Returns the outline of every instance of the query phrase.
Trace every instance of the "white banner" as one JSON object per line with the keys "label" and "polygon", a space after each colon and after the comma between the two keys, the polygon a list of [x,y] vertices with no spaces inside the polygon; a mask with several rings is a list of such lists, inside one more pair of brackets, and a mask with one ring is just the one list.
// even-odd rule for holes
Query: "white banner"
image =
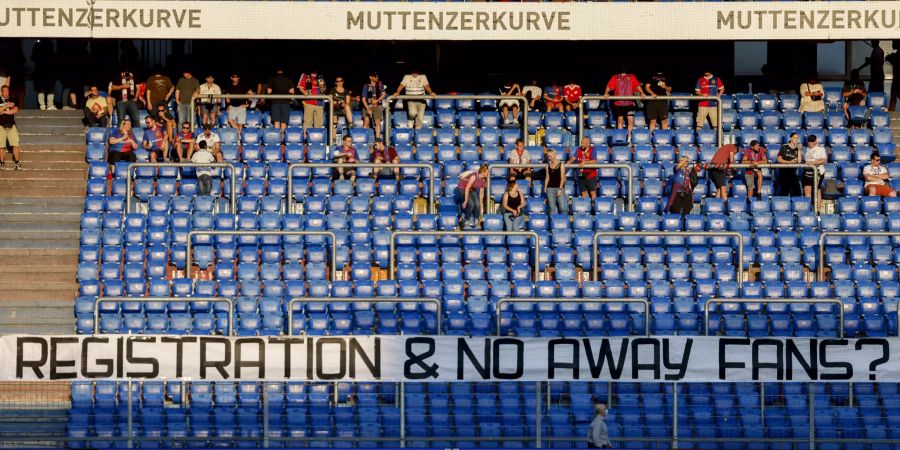
{"label": "white banner", "polygon": [[182,39],[436,40],[815,40],[895,39],[900,35],[900,2],[882,1],[786,2],[651,2],[491,3],[473,2],[451,3],[416,2],[209,1],[60,0],[0,0],[0,29],[5,37],[159,38]]}
{"label": "white banner", "polygon": [[556,338],[392,336],[326,337],[96,336],[10,336],[0,337],[0,380],[131,379],[255,380],[442,382],[589,380],[633,382],[864,381],[900,382],[900,338],[841,339],[697,337]]}

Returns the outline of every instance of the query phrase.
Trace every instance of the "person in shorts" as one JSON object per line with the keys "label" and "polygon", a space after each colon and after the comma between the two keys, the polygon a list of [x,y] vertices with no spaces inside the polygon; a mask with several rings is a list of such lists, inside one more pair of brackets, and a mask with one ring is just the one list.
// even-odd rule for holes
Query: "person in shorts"
{"label": "person in shorts", "polygon": [[[662,129],[669,129],[668,118],[668,108],[669,104],[668,100],[648,100],[646,103],[646,117],[649,121],[649,129],[652,133],[658,126]],[[671,95],[672,89],[669,85],[666,77],[661,71],[650,77],[650,81],[644,85],[645,92],[653,98]]]}
{"label": "person in shorts", "polygon": [[543,101],[545,106],[546,112],[556,111],[560,112],[564,112],[563,95],[563,88],[555,82],[552,85],[548,86],[543,89]]}
{"label": "person in shorts", "polygon": [[[280,128],[283,132],[287,125],[291,110],[289,99],[272,99],[267,102],[270,104],[270,117],[275,128]],[[285,75],[284,71],[279,69],[273,77],[268,80],[267,86],[267,93],[277,95],[288,95],[294,93],[294,84],[292,80]]]}
{"label": "person in shorts", "polygon": [[706,166],[709,177],[712,180],[716,190],[716,197],[727,201],[728,195],[728,181],[727,177],[730,165],[734,163],[735,155],[738,150],[736,145],[732,144],[727,144],[720,147],[714,154],[709,162]]}
{"label": "person in shorts", "polygon": [[383,101],[386,95],[386,88],[383,83],[379,80],[379,75],[376,71],[369,74],[369,82],[364,85],[361,90],[361,101],[363,109],[364,128],[374,127],[375,138],[381,137],[383,117]]}
{"label": "person in shorts", "polygon": [[[398,164],[400,161],[396,150],[394,146],[387,147],[382,138],[376,138],[371,150],[371,162],[375,164]],[[396,179],[398,182],[401,178],[401,172],[399,167],[383,167],[373,170],[372,175],[378,179]]]}
{"label": "person in shorts", "polygon": [[[590,197],[592,200],[596,198],[599,185],[599,170],[596,168],[580,168],[578,174],[578,184],[581,197]],[[597,161],[594,148],[590,144],[590,139],[587,137],[583,137],[581,144],[577,149],[572,157],[567,164],[595,164]]]}
{"label": "person in shorts", "polygon": [[5,169],[6,148],[11,147],[13,156],[14,166],[14,170],[21,170],[22,168],[20,163],[19,136],[15,121],[15,115],[19,112],[19,108],[17,104],[10,96],[8,85],[3,85],[0,89],[0,146],[0,170]]}
{"label": "person in shorts", "polygon": [[[212,178],[213,170],[208,167],[198,167],[196,170],[198,181],[198,195],[203,196],[207,196],[211,194],[212,188]],[[216,161],[215,160],[214,156],[209,150],[205,141],[201,141],[197,147],[197,151],[192,154],[191,161],[192,163],[201,164],[210,164]]]}
{"label": "person in shorts", "polygon": [[188,157],[188,159],[192,159],[193,152],[199,147],[200,143],[206,142],[208,151],[212,153],[215,158],[216,162],[223,162],[223,156],[221,150],[221,141],[218,134],[212,132],[210,125],[204,125],[203,129],[204,131],[197,136],[195,140],[195,145]]}
{"label": "person in shorts", "polygon": [[[520,106],[519,101],[514,99],[504,99],[499,102],[504,125],[517,125],[518,121]],[[522,96],[522,91],[518,83],[512,82],[508,82],[499,89],[500,95],[505,96]],[[512,112],[512,116],[510,118],[510,112]]]}
{"label": "person in shorts", "polygon": [[[763,177],[762,169],[755,167],[745,169],[744,177],[748,198],[751,198],[757,195],[761,198],[761,189]],[[767,152],[765,148],[760,146],[758,141],[752,140],[749,146],[744,152],[742,158],[742,163],[749,164],[767,164]]]}
{"label": "person in shorts", "polygon": [[814,184],[814,175],[813,170],[816,170],[818,174],[818,199],[820,202],[825,179],[825,168],[824,166],[827,162],[827,152],[817,141],[816,135],[809,135],[807,143],[807,147],[804,156],[804,162],[810,165],[817,166],[813,169],[804,169],[803,176],[801,182],[805,197],[812,198],[812,188]]}
{"label": "person in shorts", "polygon": [[189,122],[182,123],[180,131],[177,132],[174,137],[174,144],[175,156],[179,161],[184,160],[192,153],[196,141]]}
{"label": "person in shorts", "polygon": [[[247,110],[251,103],[250,99],[237,99],[231,98],[227,100],[228,104],[228,122],[231,127],[237,129],[239,137],[241,135],[243,127],[246,122]],[[231,82],[225,89],[225,93],[231,95],[252,95],[253,91],[241,82],[239,74],[233,73],[230,77]]]}
{"label": "person in shorts", "polygon": [[[630,73],[623,67],[619,72],[611,77],[606,86],[604,96],[608,97],[611,92],[616,96],[632,96],[638,93],[643,97],[645,94],[640,83],[634,75]],[[634,100],[614,100],[611,107],[613,114],[616,119],[616,128],[621,129],[625,126],[627,118],[627,127],[629,139],[634,126],[634,111],[636,104]]]}
{"label": "person in shorts", "polygon": [[568,111],[577,111],[582,95],[582,87],[573,81],[575,80],[571,80],[563,89],[563,95],[565,110]]}
{"label": "person in shorts", "polygon": [[200,85],[198,92],[200,103],[199,109],[203,125],[215,126],[218,120],[220,99],[212,96],[222,95],[222,91],[219,85],[214,82],[214,76],[211,74],[206,74],[206,83]]}
{"label": "person in shorts", "polygon": [[[707,71],[698,80],[695,87],[695,95],[700,96],[715,96],[724,94],[724,85],[719,77],[714,76],[711,72]],[[713,101],[704,100],[699,102],[696,120],[696,129],[701,130],[708,120],[712,128],[718,128],[718,118],[716,106]]]}
{"label": "person in shorts", "polygon": [[108,142],[108,150],[107,161],[110,167],[110,176],[114,176],[116,163],[120,161],[135,162],[136,158],[134,151],[139,146],[133,133],[131,121],[126,118],[122,120],[119,128],[111,130]]}
{"label": "person in shorts", "polygon": [[[515,148],[509,152],[508,161],[509,164],[530,164],[531,162],[529,152],[525,149],[524,139],[518,138],[515,143]],[[531,167],[521,167],[517,168],[509,168],[508,179],[509,181],[526,180],[531,184],[533,172]]]}
{"label": "person in shorts", "polygon": [[881,164],[881,158],[879,153],[873,152],[870,158],[870,164],[866,165],[863,170],[863,177],[865,181],[864,189],[867,196],[897,197],[897,192],[890,187],[890,175],[887,167]]}
{"label": "person in shorts", "polygon": [[[333,162],[337,164],[349,164],[358,163],[359,159],[357,151],[353,146],[352,137],[346,134],[342,139],[342,147],[334,154]],[[348,180],[355,181],[356,177],[356,169],[350,165],[349,167],[335,167],[333,170],[333,180]]]}

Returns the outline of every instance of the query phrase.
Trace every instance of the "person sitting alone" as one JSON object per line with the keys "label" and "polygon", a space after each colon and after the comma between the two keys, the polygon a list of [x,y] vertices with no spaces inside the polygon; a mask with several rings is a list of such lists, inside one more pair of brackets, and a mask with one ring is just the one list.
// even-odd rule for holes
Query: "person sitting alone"
{"label": "person sitting alone", "polygon": [[864,189],[867,196],[893,197],[897,197],[897,192],[893,190],[890,184],[890,175],[887,167],[881,164],[881,156],[876,152],[871,155],[870,160],[870,164],[866,165],[863,170],[863,177],[865,181]]}

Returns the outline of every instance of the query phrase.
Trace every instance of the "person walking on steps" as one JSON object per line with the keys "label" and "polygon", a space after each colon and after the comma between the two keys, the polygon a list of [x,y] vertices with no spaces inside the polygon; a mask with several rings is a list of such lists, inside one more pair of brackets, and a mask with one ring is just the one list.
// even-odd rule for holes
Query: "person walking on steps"
{"label": "person walking on steps", "polygon": [[608,429],[605,420],[607,413],[607,405],[603,401],[595,403],[594,408],[595,415],[590,424],[588,436],[588,448],[612,448],[608,436]]}

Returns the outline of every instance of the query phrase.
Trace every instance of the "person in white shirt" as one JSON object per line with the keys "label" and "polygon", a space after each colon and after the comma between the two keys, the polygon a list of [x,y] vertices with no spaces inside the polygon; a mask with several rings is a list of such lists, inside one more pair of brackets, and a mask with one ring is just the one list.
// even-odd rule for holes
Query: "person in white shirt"
{"label": "person in white shirt", "polygon": [[799,91],[800,93],[800,99],[799,112],[825,112],[824,93],[823,85],[819,82],[815,76],[811,76],[807,81],[800,85]]}
{"label": "person in white shirt", "polygon": [[870,164],[866,165],[863,170],[863,177],[865,181],[864,189],[866,194],[870,196],[893,197],[897,197],[897,192],[892,189],[889,183],[890,177],[888,169],[881,164],[881,156],[877,153],[872,153],[870,160]]}
{"label": "person in white shirt", "polygon": [[[431,88],[426,75],[420,74],[418,70],[414,69],[411,73],[404,76],[394,95],[400,95],[401,91],[405,91],[406,95],[417,96],[423,96],[427,93],[432,96],[436,95]],[[418,129],[422,127],[426,104],[424,100],[411,100],[407,99],[405,102],[407,106],[408,114],[408,118],[411,127]]]}
{"label": "person in white shirt", "polygon": [[[208,167],[197,167],[196,172],[198,179],[198,194],[202,196],[210,195],[212,187],[212,179],[213,169]],[[215,162],[215,158],[209,150],[206,141],[202,141],[198,144],[198,148],[191,158],[191,162],[201,164],[209,164]]]}
{"label": "person in white shirt", "polygon": [[217,120],[219,113],[219,105],[221,99],[210,97],[214,95],[222,95],[221,87],[214,83],[214,77],[211,73],[206,76],[206,83],[200,85],[198,92],[198,96],[200,99],[200,113],[202,117],[202,121],[203,125],[207,125],[214,126]]}
{"label": "person in white shirt", "polygon": [[187,158],[192,159],[193,152],[198,150],[201,143],[205,143],[208,150],[215,158],[216,162],[222,162],[221,143],[219,136],[211,131],[211,127],[205,124],[203,133],[199,134],[195,139],[195,144],[191,152]]}
{"label": "person in white shirt", "polygon": [[[529,153],[526,149],[522,138],[516,139],[516,147],[509,152],[508,161],[509,164],[530,164],[531,162]],[[508,177],[509,181],[513,181],[525,179],[531,182],[532,178],[532,168],[528,167],[524,167],[520,168],[510,168]]]}
{"label": "person in white shirt", "polygon": [[818,144],[816,135],[810,135],[808,138],[807,148],[804,157],[804,163],[816,166],[815,169],[805,169],[801,183],[803,187],[805,197],[812,197],[812,187],[814,184],[814,177],[813,170],[818,171],[818,201],[821,202],[822,191],[824,184],[825,174],[825,170],[824,166],[827,162],[827,155],[826,150],[822,146]]}
{"label": "person in white shirt", "polygon": [[538,84],[537,80],[532,80],[531,84],[522,87],[522,95],[528,99],[529,104],[528,106],[531,111],[543,111],[542,99],[543,95],[543,90]]}

